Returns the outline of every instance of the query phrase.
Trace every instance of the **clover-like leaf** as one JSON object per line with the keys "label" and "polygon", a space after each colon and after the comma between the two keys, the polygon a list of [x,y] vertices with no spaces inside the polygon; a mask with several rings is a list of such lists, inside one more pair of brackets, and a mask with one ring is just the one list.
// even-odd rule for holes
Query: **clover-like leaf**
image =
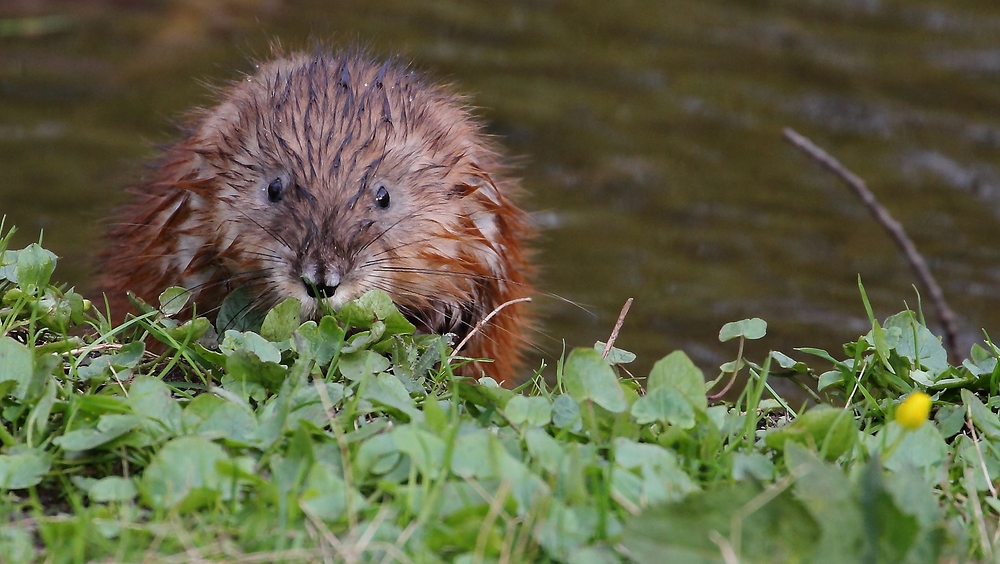
{"label": "clover-like leaf", "polygon": [[725,324],[720,331],[719,336],[719,341],[724,342],[739,337],[743,337],[750,340],[754,340],[759,339],[765,336],[767,323],[762,319],[758,318],[751,318],[734,322],[730,322]]}

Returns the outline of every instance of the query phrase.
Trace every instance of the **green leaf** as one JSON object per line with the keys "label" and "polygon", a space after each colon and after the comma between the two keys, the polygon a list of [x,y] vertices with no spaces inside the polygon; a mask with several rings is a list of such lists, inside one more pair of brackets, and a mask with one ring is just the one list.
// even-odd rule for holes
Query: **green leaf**
{"label": "green leaf", "polygon": [[35,293],[48,286],[50,278],[56,266],[57,258],[55,254],[43,248],[35,242],[18,252],[17,256],[16,279],[21,288],[30,291],[34,289]]}
{"label": "green leaf", "polygon": [[790,424],[768,432],[764,439],[767,446],[780,451],[785,449],[786,441],[791,441],[817,450],[828,460],[835,460],[854,446],[858,433],[852,411],[824,405],[819,405],[801,414]]}
{"label": "green leaf", "polygon": [[123,345],[116,354],[102,355],[90,360],[89,364],[79,367],[77,373],[80,379],[87,380],[98,379],[103,380],[111,378],[115,374],[122,380],[127,380],[130,375],[130,369],[138,365],[142,358],[145,348],[143,341],[135,341]]}
{"label": "green leaf", "polygon": [[176,327],[172,327],[166,328],[164,332],[175,342],[180,343],[193,343],[206,334],[211,327],[211,324],[207,318],[201,317],[189,320]]}
{"label": "green leaf", "polygon": [[378,374],[387,370],[390,365],[389,360],[374,351],[365,349],[342,354],[338,362],[337,366],[342,375],[349,380],[354,381],[358,381],[365,377]]}
{"label": "green leaf", "polygon": [[[808,373],[808,368],[804,363],[797,361],[778,351],[771,351],[770,355],[778,364],[784,370],[796,373]],[[773,375],[775,372],[771,371]]]}
{"label": "green leaf", "polygon": [[863,470],[861,477],[861,499],[863,512],[864,536],[866,557],[863,561],[878,562],[904,562],[906,556],[914,542],[919,531],[919,525],[915,518],[900,511],[892,496],[885,488],[883,474],[877,458],[873,457]]}
{"label": "green leaf", "polygon": [[42,451],[22,446],[11,449],[8,454],[0,455],[0,490],[24,489],[39,484],[44,476],[49,470],[51,466],[50,458]]}
{"label": "green leaf", "polygon": [[450,416],[445,410],[448,406],[447,400],[440,400],[431,396],[426,398],[423,404],[423,411],[425,423],[435,433],[442,436],[449,429],[450,421]]}
{"label": "green leaf", "polygon": [[214,395],[203,394],[194,398],[186,407],[183,412],[183,418],[184,428],[187,433],[200,435],[210,439],[221,438],[243,444],[253,444],[257,426],[256,420],[246,407]]}
{"label": "green leaf", "polygon": [[408,456],[416,468],[425,476],[432,479],[436,479],[442,470],[445,447],[444,441],[437,436],[417,428],[413,424],[398,426],[390,435],[396,448]]}
{"label": "green leaf", "polygon": [[246,350],[237,350],[228,356],[226,362],[226,369],[230,376],[240,382],[251,384],[258,384],[271,391],[278,390],[289,374],[288,368],[276,362],[268,361],[263,361],[253,352]]}
{"label": "green leaf", "polygon": [[182,430],[182,411],[177,401],[173,399],[170,388],[159,379],[146,376],[140,376],[135,378],[129,388],[129,394],[127,402],[131,408],[132,413],[144,420],[144,427],[155,436],[161,436],[165,434],[172,436],[179,434]]}
{"label": "green leaf", "polygon": [[170,317],[175,315],[180,312],[189,301],[192,293],[183,287],[171,287],[162,292],[159,296],[159,309],[165,316]]}
{"label": "green leaf", "polygon": [[551,421],[552,413],[552,408],[548,400],[543,397],[537,397],[515,396],[504,406],[504,411],[511,422],[517,425],[526,424],[530,426],[538,427],[546,425]]}
{"label": "green leaf", "polygon": [[960,394],[964,404],[971,414],[972,421],[976,427],[990,439],[994,441],[1000,440],[1000,420],[996,414],[988,408],[970,391],[966,389],[961,389]]}
{"label": "green leaf", "polygon": [[27,385],[23,387],[19,384],[13,395],[20,399],[28,399],[31,401],[36,401],[44,391],[47,384],[57,373],[59,378],[62,374],[62,358],[56,354],[39,354],[36,350],[31,378]]}
{"label": "green leaf", "polygon": [[[775,491],[764,494],[760,486],[752,482],[744,482],[734,486],[722,485],[706,492],[691,495],[682,501],[653,508],[628,522],[622,536],[622,544],[628,551],[630,559],[638,564],[659,564],[667,562],[702,563],[722,563],[732,561],[748,563],[810,562],[820,535],[819,526],[803,505],[788,490],[782,491],[776,485],[770,487]],[[731,558],[725,558],[721,544],[741,550]]]}
{"label": "green leaf", "polygon": [[[948,446],[935,425],[927,423],[912,431],[905,430],[896,421],[891,421],[874,437],[883,448],[892,448],[891,452],[883,452],[885,468],[895,471],[900,471],[906,468],[917,468],[927,471],[927,476],[932,476],[934,471],[945,463],[949,452]],[[876,449],[870,446],[870,450],[874,453]]]}
{"label": "green leaf", "polygon": [[947,353],[938,337],[917,321],[913,312],[905,311],[888,318],[885,322],[885,329],[898,328],[901,332],[900,337],[895,346],[896,353],[910,360],[915,368],[926,367],[930,373],[932,380],[949,368]]}
{"label": "green leaf", "polygon": [[838,370],[831,370],[821,374],[817,384],[817,389],[821,391],[831,386],[842,384],[845,382],[844,374]]}
{"label": "green leaf", "polygon": [[555,439],[542,429],[536,428],[529,428],[525,433],[525,444],[530,455],[533,461],[547,471],[553,473],[557,471],[562,460],[565,455],[565,449],[560,441]]}
{"label": "green leaf", "polygon": [[863,522],[861,507],[855,489],[845,474],[837,467],[823,463],[816,455],[796,443],[786,443],[785,459],[789,472],[797,477],[794,487],[795,496],[805,505],[822,529],[821,537],[812,561],[818,564],[851,564],[862,562]]}
{"label": "green leaf", "polygon": [[380,476],[385,475],[398,466],[400,461],[403,457],[393,438],[390,434],[379,434],[361,443],[354,461],[355,478],[366,479],[369,475]]}
{"label": "green leaf", "polygon": [[584,507],[569,507],[556,499],[548,507],[548,512],[541,520],[535,532],[535,536],[545,551],[556,556],[558,561],[566,561],[571,553],[582,550],[587,541],[596,533],[597,520],[593,518],[595,514],[592,508]]}
{"label": "green leaf", "polygon": [[17,256],[20,251],[7,249],[7,244],[12,233],[10,231],[5,235],[0,236],[0,279],[8,281],[15,284],[17,283],[16,272]]}
{"label": "green leaf", "polygon": [[553,401],[552,406],[552,421],[555,426],[561,429],[568,429],[572,431],[579,431],[582,427],[582,421],[579,404],[570,396],[565,394],[557,396]]}
{"label": "green leaf", "polygon": [[234,494],[233,480],[223,477],[218,470],[218,464],[229,462],[229,457],[219,445],[200,437],[180,437],[167,442],[155,456],[141,477],[142,491],[145,500],[155,509],[178,509],[182,511],[189,511],[214,504],[218,500],[231,499]]}
{"label": "green leaf", "polygon": [[239,351],[252,353],[263,362],[279,363],[281,360],[281,351],[270,342],[253,332],[226,331],[220,349],[224,354],[231,355]]}
{"label": "green leaf", "polygon": [[79,429],[68,432],[54,439],[53,443],[68,452],[78,452],[92,449],[110,442],[141,426],[142,422],[139,417],[129,414],[107,414],[101,416],[96,427]]}
{"label": "green leaf", "polygon": [[[314,445],[311,435],[300,426],[291,436],[284,454],[276,454],[270,458],[270,466],[272,481],[277,489],[277,496],[281,505],[294,504],[294,499],[300,495],[304,481],[315,462]],[[290,506],[287,510],[279,508],[279,513],[293,517],[295,513]]]}
{"label": "green leaf", "polygon": [[412,334],[415,330],[415,326],[411,323],[400,313],[388,294],[381,290],[369,290],[360,297],[347,303],[338,311],[336,316],[338,320],[352,327],[363,329],[369,329],[374,321],[379,320],[385,322],[385,333],[389,335],[398,334]]}
{"label": "green leaf", "polygon": [[38,300],[28,305],[34,309],[39,322],[44,326],[51,329],[57,333],[65,333],[72,324],[82,322],[83,298],[71,291],[65,294],[57,289],[50,286],[43,289]]}
{"label": "green leaf", "polygon": [[950,404],[940,407],[935,414],[934,419],[943,437],[948,438],[952,437],[965,427],[965,420],[966,410],[963,406]]}
{"label": "green leaf", "polygon": [[766,483],[775,480],[775,466],[769,457],[761,453],[747,453],[739,452],[734,454],[732,462],[732,467],[733,479],[737,481],[752,479]]}
{"label": "green leaf", "polygon": [[215,350],[210,350],[206,348],[200,343],[194,343],[190,350],[205,364],[210,365],[214,368],[220,368],[224,367],[226,360],[226,355]]}
{"label": "green leaf", "polygon": [[240,286],[222,301],[216,319],[216,327],[218,335],[223,335],[230,331],[242,332],[247,331],[259,333],[266,313],[257,307],[258,299],[254,292],[245,286]]}
{"label": "green leaf", "polygon": [[115,354],[111,356],[111,364],[117,368],[123,369],[135,367],[141,361],[145,351],[145,347],[142,341],[136,341],[124,344]]}
{"label": "green leaf", "polygon": [[634,505],[641,506],[680,501],[688,495],[698,490],[698,487],[680,467],[674,453],[658,445],[642,443],[619,437],[614,441],[614,456],[615,466],[612,476],[612,491],[631,500]]}
{"label": "green leaf", "polygon": [[435,367],[439,365],[442,353],[447,349],[448,337],[441,335],[420,335],[412,338],[399,336],[395,336],[390,340],[393,373],[402,380],[412,394],[424,391],[427,377],[435,372]]}
{"label": "green leaf", "polygon": [[969,358],[963,362],[963,366],[969,370],[972,375],[979,376],[992,373],[996,368],[999,360],[991,353],[977,343],[972,345]]}
{"label": "green leaf", "polygon": [[6,561],[10,564],[29,564],[36,561],[35,541],[33,535],[26,530],[25,527],[17,523],[12,523],[0,528],[0,554],[5,555]]}
{"label": "green leaf", "polygon": [[707,399],[705,393],[705,380],[702,372],[688,357],[683,351],[674,351],[654,364],[647,382],[647,390],[652,391],[663,388],[673,389],[681,394],[698,412],[704,412],[707,408]]}
{"label": "green leaf", "polygon": [[622,561],[614,549],[609,546],[588,546],[579,550],[572,552],[567,560],[568,564],[620,564]]}
{"label": "green leaf", "polygon": [[374,331],[362,331],[352,334],[347,340],[341,350],[342,354],[350,354],[368,348],[377,343],[381,337],[381,329],[384,329],[384,324],[380,321],[376,321],[371,323],[375,328],[379,328]]}
{"label": "green leaf", "polygon": [[17,382],[17,391],[13,394],[19,399],[24,399],[32,379],[33,371],[32,355],[30,349],[10,337],[2,336],[0,340],[0,382],[7,381]]}
{"label": "green leaf", "polygon": [[375,376],[370,376],[365,379],[361,388],[360,397],[382,406],[393,408],[402,412],[409,416],[411,420],[421,420],[423,415],[421,411],[417,409],[415,402],[401,382],[392,374],[382,373]]}
{"label": "green leaf", "polygon": [[341,522],[346,520],[348,505],[348,496],[350,496],[351,508],[355,513],[366,508],[366,501],[363,496],[353,490],[349,491],[343,479],[327,466],[323,464],[314,464],[311,469],[306,480],[305,487],[300,498],[300,507],[307,513],[327,522]]}
{"label": "green leaf", "polygon": [[91,500],[98,503],[109,502],[125,502],[134,499],[138,494],[138,489],[134,481],[130,479],[114,476],[110,476],[95,481],[87,490],[88,495]]}
{"label": "green leaf", "polygon": [[934,488],[924,477],[918,468],[911,466],[899,468],[891,474],[891,479],[887,481],[885,485],[897,507],[904,513],[915,517],[921,527],[935,527],[943,515]]}
{"label": "green leaf", "polygon": [[484,430],[479,430],[461,436],[456,440],[452,455],[451,470],[455,475],[467,479],[489,480],[499,478],[503,462],[509,456],[501,444],[492,433]]}
{"label": "green leaf", "polygon": [[340,351],[344,344],[346,332],[337,322],[335,318],[330,316],[323,316],[318,325],[311,320],[304,323],[299,327],[298,332],[307,340],[309,347],[309,356],[315,360],[318,366],[327,366],[335,355]]}
{"label": "green leaf", "polygon": [[658,421],[683,429],[692,429],[695,424],[695,413],[689,401],[677,390],[665,387],[661,387],[651,391],[645,396],[639,398],[632,406],[631,413],[638,424],[643,425]]}
{"label": "green leaf", "polygon": [[270,310],[263,320],[260,333],[262,337],[273,342],[281,342],[290,339],[292,334],[301,324],[300,317],[301,304],[296,298],[287,298]]}
{"label": "green leaf", "polygon": [[[636,355],[633,353],[616,347],[612,347],[607,356],[606,359],[609,364],[614,365],[627,364],[632,362],[636,359]],[[603,353],[606,343],[598,340],[593,348],[599,353]]]}
{"label": "green leaf", "polygon": [[74,409],[78,410],[82,414],[94,417],[99,417],[107,413],[115,413],[122,414],[132,412],[125,399],[119,396],[86,395],[73,397],[71,401]]}
{"label": "green leaf", "polygon": [[590,400],[613,413],[620,413],[627,409],[624,392],[612,369],[595,349],[586,349],[578,348],[570,352],[564,367],[564,377],[568,393],[578,402]]}
{"label": "green leaf", "polygon": [[[36,432],[44,434],[48,429],[50,421],[49,417],[56,402],[57,392],[57,386],[54,379],[45,379],[44,389],[37,402],[31,410],[27,423],[29,428],[33,427]],[[0,393],[0,397],[6,394]]]}
{"label": "green leaf", "polygon": [[757,318],[751,318],[734,322],[730,322],[725,324],[720,331],[719,336],[720,342],[725,342],[735,338],[742,337],[749,340],[756,340],[766,336],[766,323],[763,319]]}

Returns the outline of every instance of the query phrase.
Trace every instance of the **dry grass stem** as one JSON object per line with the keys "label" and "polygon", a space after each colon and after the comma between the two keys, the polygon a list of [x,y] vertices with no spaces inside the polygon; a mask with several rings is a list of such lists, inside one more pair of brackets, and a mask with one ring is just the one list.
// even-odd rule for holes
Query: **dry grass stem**
{"label": "dry grass stem", "polygon": [[499,305],[479,322],[475,326],[455,348],[453,353],[449,358],[449,362],[454,359],[458,353],[478,331],[480,331],[495,315],[508,306],[518,303],[531,301],[531,297],[524,297],[505,302]]}
{"label": "dry grass stem", "polygon": [[607,356],[610,352],[616,340],[633,301],[633,298],[629,297],[626,301],[620,313],[615,325],[603,350],[602,355],[603,358],[607,358]]}

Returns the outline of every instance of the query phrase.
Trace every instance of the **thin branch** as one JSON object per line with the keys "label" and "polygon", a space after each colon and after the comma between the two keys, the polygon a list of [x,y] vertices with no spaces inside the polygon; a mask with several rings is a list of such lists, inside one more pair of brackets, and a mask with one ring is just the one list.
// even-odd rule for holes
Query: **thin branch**
{"label": "thin branch", "polygon": [[863,202],[877,221],[888,233],[900,248],[919,279],[928,292],[940,318],[944,331],[944,345],[950,358],[954,361],[958,359],[958,330],[957,317],[947,304],[942,291],[924,259],[902,227],[877,200],[864,181],[811,141],[790,128],[784,128],[783,138],[841,179]]}
{"label": "thin branch", "polygon": [[480,321],[473,328],[455,348],[448,360],[452,360],[477,332],[481,330],[491,319],[503,309],[511,305],[523,302],[527,302],[531,301],[531,297],[522,297],[504,302],[498,306]]}
{"label": "thin branch", "polygon": [[602,355],[603,358],[607,358],[617,338],[627,314],[634,299],[630,297],[626,301],[614,326],[611,334],[603,350]]}

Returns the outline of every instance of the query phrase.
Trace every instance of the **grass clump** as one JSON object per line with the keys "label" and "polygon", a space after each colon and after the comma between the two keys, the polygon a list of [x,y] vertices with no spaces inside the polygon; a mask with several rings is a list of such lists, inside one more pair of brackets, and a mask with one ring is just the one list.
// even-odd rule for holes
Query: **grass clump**
{"label": "grass clump", "polygon": [[[1000,513],[994,477],[1000,472],[997,346],[975,346],[965,362],[954,367],[917,314],[905,310],[845,347],[844,359],[818,349],[799,349],[799,355],[830,366],[821,372],[776,351],[758,364],[743,357],[744,341],[765,337],[766,324],[757,318],[726,324],[719,339],[735,341],[736,357],[711,384],[683,352],[675,351],[655,364],[643,387],[619,374],[632,355],[616,348],[604,359],[597,348],[574,348],[559,362],[553,384],[537,376],[515,392],[454,375],[458,364],[446,337],[418,334],[383,293],[372,292],[318,321],[298,319],[299,304],[289,299],[264,315],[249,314],[245,297],[231,296],[213,326],[206,318],[178,319],[188,294],[176,288],[117,328],[80,295],[49,283],[57,258],[39,245],[7,251],[8,236],[0,240],[0,547],[5,562],[157,561],[308,562],[892,562],[993,561]],[[799,381],[814,399],[808,409],[789,405],[768,384],[774,377]],[[747,379],[735,402],[709,401],[710,387],[741,372]]]}

